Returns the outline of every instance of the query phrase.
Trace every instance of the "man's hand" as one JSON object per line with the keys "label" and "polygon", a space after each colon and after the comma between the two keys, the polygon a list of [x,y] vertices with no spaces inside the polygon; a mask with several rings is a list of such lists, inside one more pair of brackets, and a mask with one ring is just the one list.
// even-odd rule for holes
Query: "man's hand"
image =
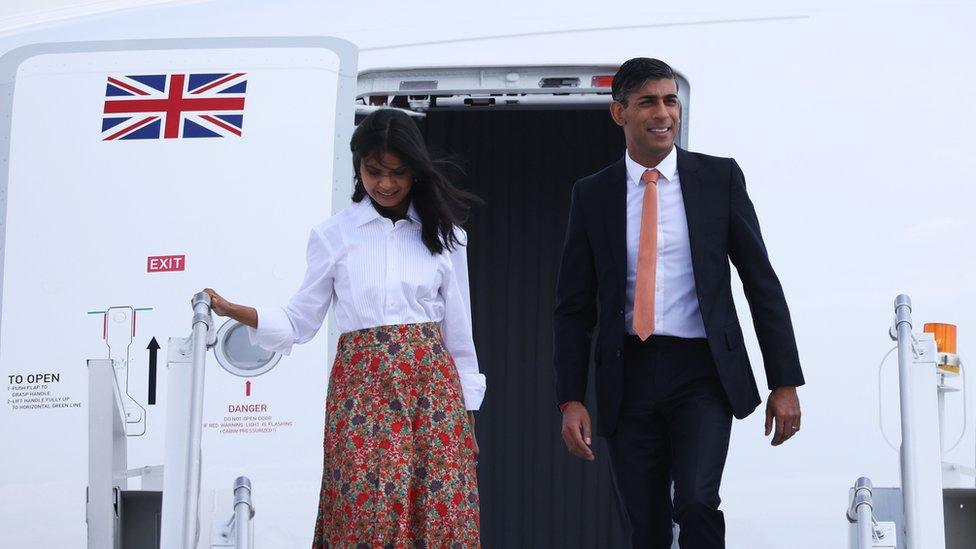
{"label": "man's hand", "polygon": [[577,401],[572,401],[565,404],[562,415],[562,437],[569,452],[584,460],[592,461],[596,458],[590,448],[591,442],[591,424],[589,415],[584,405]]}
{"label": "man's hand", "polygon": [[771,444],[776,447],[789,439],[799,431],[801,415],[799,400],[794,386],[784,386],[773,389],[767,401],[765,429],[765,436],[769,436],[773,430],[774,418],[775,420],[775,433]]}

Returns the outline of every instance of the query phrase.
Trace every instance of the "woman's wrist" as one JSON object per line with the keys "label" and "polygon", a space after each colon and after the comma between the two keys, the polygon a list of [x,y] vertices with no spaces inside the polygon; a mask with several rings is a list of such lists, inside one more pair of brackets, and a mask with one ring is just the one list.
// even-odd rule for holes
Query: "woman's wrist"
{"label": "woman's wrist", "polygon": [[232,303],[228,303],[227,316],[241,323],[256,329],[257,327],[257,313],[255,309],[248,306]]}

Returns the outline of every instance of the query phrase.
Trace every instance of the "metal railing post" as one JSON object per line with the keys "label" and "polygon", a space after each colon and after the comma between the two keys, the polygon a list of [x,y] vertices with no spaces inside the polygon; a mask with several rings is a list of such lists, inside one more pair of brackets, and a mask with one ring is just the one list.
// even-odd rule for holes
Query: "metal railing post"
{"label": "metal railing post", "polygon": [[910,369],[913,363],[911,303],[909,296],[902,294],[895,298],[895,325],[897,337],[897,353],[899,376],[900,408],[902,437],[901,450],[901,475],[906,525],[906,532],[913,533],[919,523],[917,499],[917,486],[916,482],[917,470],[913,424],[913,412],[912,383]]}
{"label": "metal railing post", "polygon": [[853,498],[847,514],[849,521],[857,523],[857,529],[858,549],[871,549],[874,545],[874,522],[873,513],[872,482],[866,477],[860,477],[855,484]]}
{"label": "metal railing post", "polygon": [[199,502],[202,454],[201,447],[206,354],[210,343],[210,336],[212,332],[211,297],[202,291],[193,296],[192,305],[194,313],[192,323],[192,377],[190,411],[188,430],[187,461],[188,469],[184,503],[184,536],[182,545],[183,549],[194,549],[199,535]]}
{"label": "metal railing post", "polygon": [[945,549],[941,449],[941,438],[938,428],[938,380],[935,342],[932,334],[920,334],[917,338],[912,331],[912,305],[909,296],[902,294],[895,299],[895,329],[897,336],[902,442],[900,455],[902,489],[905,519],[906,547],[910,549]]}
{"label": "metal railing post", "polygon": [[251,542],[252,536],[251,531],[251,520],[254,515],[254,510],[251,498],[251,484],[248,478],[242,476],[237,478],[235,482],[234,497],[235,549],[251,549]]}

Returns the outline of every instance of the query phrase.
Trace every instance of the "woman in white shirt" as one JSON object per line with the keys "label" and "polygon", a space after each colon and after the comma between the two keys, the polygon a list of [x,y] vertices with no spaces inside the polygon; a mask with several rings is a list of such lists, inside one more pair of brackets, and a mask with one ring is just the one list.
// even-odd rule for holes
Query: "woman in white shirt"
{"label": "woman in white shirt", "polygon": [[480,407],[486,382],[478,367],[472,336],[464,231],[459,229],[476,197],[453,186],[430,156],[418,129],[405,113],[386,108],[368,115],[356,130],[351,141],[356,181],[352,204],[312,229],[307,252],[308,267],[302,286],[283,308],[254,308],[230,303],[208,288],[214,312],[249,325],[252,342],[268,350],[288,354],[293,344],[309,341],[319,329],[332,303],[341,335],[328,387],[322,485],[313,548],[380,547],[479,547],[479,506],[475,461],[478,452],[472,412]]}

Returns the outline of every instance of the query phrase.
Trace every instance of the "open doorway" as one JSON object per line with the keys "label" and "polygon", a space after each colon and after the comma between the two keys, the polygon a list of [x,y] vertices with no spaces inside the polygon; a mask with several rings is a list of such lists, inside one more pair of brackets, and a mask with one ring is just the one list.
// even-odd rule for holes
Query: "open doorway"
{"label": "open doorway", "polygon": [[[609,116],[609,79],[616,67],[451,69],[366,73],[360,79],[362,110],[385,105],[405,109],[415,116],[431,150],[457,160],[466,172],[458,183],[486,201],[474,211],[467,227],[474,336],[482,372],[488,377],[488,390],[476,423],[482,453],[478,467],[482,514],[482,541],[485,547],[578,549],[625,547],[624,519],[613,487],[605,441],[595,437],[596,462],[587,464],[568,454],[561,439],[553,383],[551,322],[556,279],[568,215],[571,187],[576,180],[597,171],[620,158],[625,149],[623,134]],[[592,374],[586,404],[595,419]],[[679,85],[687,118],[687,83],[682,81]]]}
{"label": "open doorway", "polygon": [[496,112],[486,110],[472,111],[451,110],[429,113],[426,122],[426,138],[432,150],[443,150],[464,161],[467,174],[462,184],[485,200],[469,221],[469,264],[474,332],[481,367],[488,379],[489,388],[476,424],[483,455],[479,462],[483,540],[486,547],[566,548],[619,547],[621,526],[602,439],[597,438],[597,463],[585,463],[568,454],[562,441],[553,385],[551,322],[556,278],[569,208],[570,191],[575,180],[596,171],[620,157],[623,150],[622,135],[605,110],[527,110]]}

